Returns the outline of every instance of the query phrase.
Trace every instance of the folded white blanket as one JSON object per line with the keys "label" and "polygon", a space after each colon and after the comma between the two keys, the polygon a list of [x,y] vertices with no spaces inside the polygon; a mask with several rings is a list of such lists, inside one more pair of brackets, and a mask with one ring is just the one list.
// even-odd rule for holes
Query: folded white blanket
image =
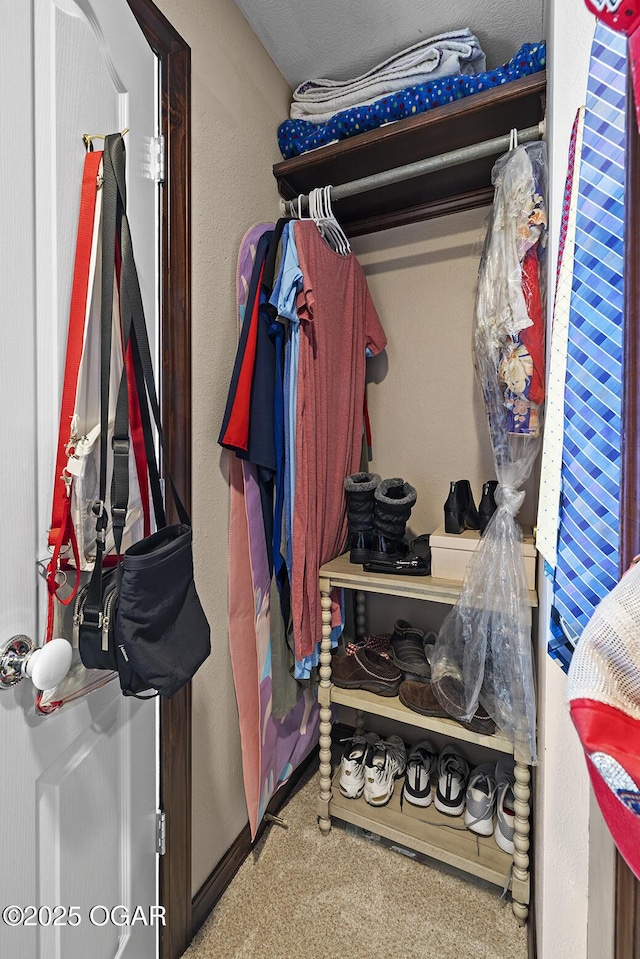
{"label": "folded white blanket", "polygon": [[303,119],[317,123],[324,122],[340,110],[373,102],[380,97],[419,83],[423,83],[446,75],[481,72],[486,69],[486,59],[478,40],[467,28],[441,34],[420,42],[389,58],[358,77],[344,81],[326,79],[308,80],[298,86],[294,92],[290,115],[292,119]]}

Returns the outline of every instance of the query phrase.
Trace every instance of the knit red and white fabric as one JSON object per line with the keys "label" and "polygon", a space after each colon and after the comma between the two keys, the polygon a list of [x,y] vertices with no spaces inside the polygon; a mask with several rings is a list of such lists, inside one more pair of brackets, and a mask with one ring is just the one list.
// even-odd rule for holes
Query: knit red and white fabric
{"label": "knit red and white fabric", "polygon": [[640,604],[638,598],[640,587],[640,565],[635,563],[615,587],[598,605],[583,632],[569,667],[567,692],[572,719],[584,748],[589,773],[596,798],[616,846],[634,874],[640,879]]}

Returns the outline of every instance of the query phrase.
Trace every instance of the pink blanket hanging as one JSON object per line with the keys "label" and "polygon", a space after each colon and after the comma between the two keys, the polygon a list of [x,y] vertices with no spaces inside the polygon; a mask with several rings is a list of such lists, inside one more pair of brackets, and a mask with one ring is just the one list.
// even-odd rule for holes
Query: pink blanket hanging
{"label": "pink blanket hanging", "polygon": [[[314,691],[306,690],[294,708],[282,720],[275,720],[271,710],[272,698],[270,612],[271,581],[258,482],[254,466],[229,454],[230,510],[229,535],[229,642],[239,715],[245,792],[252,838],[254,838],[271,796],[288,778],[318,741],[319,707]],[[243,239],[238,260],[237,293],[239,319],[242,324],[257,241],[264,231],[273,227],[270,223],[251,228]]]}

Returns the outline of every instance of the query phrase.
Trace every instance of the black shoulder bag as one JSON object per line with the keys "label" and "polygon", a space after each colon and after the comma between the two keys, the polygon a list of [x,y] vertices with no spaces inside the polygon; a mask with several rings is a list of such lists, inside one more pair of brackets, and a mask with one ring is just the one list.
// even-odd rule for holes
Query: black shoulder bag
{"label": "black shoulder bag", "polygon": [[[168,698],[185,685],[210,653],[210,629],[195,588],[192,553],[192,532],[190,519],[167,469],[171,490],[180,523],[167,526],[149,411],[150,406],[157,429],[161,450],[165,450],[147,332],[126,210],[125,151],[121,134],[106,136],[104,152],[102,247],[100,501],[95,505],[97,540],[96,563],[78,613],[80,655],[86,667],[118,671],[122,693],[136,696],[152,689]],[[108,518],[106,501],[108,420],[114,266],[118,250],[121,258],[120,301],[124,355],[130,343],[143,431],[147,465],[157,531],[120,553],[129,497],[129,418],[126,362],[119,385],[113,439],[113,472],[110,496],[112,526],[118,561],[115,571],[102,567]]]}

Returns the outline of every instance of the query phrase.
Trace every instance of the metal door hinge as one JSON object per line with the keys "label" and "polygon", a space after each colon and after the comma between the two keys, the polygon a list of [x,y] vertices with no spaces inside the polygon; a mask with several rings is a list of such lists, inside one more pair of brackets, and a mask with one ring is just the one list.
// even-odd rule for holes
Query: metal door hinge
{"label": "metal door hinge", "polygon": [[158,183],[163,183],[165,176],[165,137],[161,135],[153,138],[149,142],[149,173],[151,178]]}
{"label": "metal door hinge", "polygon": [[156,812],[156,853],[159,855],[164,855],[166,851],[166,815],[164,811],[160,810]]}

